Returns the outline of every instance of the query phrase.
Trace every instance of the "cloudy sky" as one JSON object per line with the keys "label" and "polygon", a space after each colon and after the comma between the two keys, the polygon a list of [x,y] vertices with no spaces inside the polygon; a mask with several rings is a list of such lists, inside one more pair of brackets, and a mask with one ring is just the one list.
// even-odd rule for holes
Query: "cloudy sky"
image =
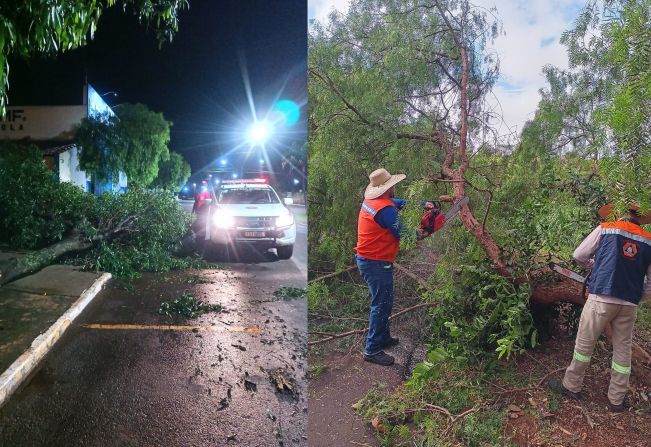
{"label": "cloudy sky", "polygon": [[[533,116],[539,97],[538,90],[546,84],[541,68],[546,64],[551,64],[561,67],[567,67],[567,58],[565,48],[559,43],[560,33],[571,27],[582,8],[585,4],[585,0],[475,0],[475,4],[488,8],[496,6],[506,34],[496,40],[494,47],[500,57],[501,65],[501,78],[493,92],[501,105],[505,125],[499,131],[503,134],[507,134],[507,126],[519,133],[525,121]],[[308,0],[308,20],[324,21],[333,8],[343,12],[347,10],[348,0]]]}

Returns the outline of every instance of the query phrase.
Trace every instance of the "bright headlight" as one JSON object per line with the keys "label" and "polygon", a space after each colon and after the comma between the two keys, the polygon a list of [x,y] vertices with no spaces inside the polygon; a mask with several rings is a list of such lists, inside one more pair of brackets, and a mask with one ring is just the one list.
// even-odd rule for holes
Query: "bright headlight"
{"label": "bright headlight", "polygon": [[293,215],[291,214],[286,214],[280,216],[276,218],[276,226],[279,227],[286,227],[292,225],[294,222]]}
{"label": "bright headlight", "polygon": [[217,228],[224,229],[228,229],[234,227],[235,223],[235,219],[230,215],[218,211],[213,217],[213,222]]}

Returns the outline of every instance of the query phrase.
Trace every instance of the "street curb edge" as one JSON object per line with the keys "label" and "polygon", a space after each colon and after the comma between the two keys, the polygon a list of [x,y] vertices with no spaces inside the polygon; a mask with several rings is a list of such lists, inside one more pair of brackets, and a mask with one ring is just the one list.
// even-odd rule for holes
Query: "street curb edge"
{"label": "street curb edge", "polygon": [[109,273],[103,273],[88,289],[84,290],[80,296],[47,331],[36,337],[29,348],[14,361],[0,376],[0,408],[4,405],[12,395],[37,367],[40,362],[61,337],[72,322],[87,306],[101,290],[105,283],[113,276]]}

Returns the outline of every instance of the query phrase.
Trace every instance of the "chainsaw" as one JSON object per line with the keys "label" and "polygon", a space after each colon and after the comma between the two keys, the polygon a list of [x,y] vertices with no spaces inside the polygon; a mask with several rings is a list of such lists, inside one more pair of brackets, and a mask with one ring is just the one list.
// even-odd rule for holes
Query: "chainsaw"
{"label": "chainsaw", "polygon": [[564,276],[582,284],[583,288],[581,297],[585,297],[587,291],[589,292],[587,286],[588,280],[589,282],[591,271],[585,276],[583,276],[578,273],[574,271],[561,266],[553,262],[549,262],[549,267],[554,271]]}
{"label": "chainsaw", "polygon": [[469,198],[465,196],[451,207],[445,214],[441,214],[441,204],[437,201],[430,201],[435,205],[431,208],[426,208],[426,211],[421,219],[420,228],[431,233],[441,230],[448,222],[458,214],[461,208],[469,202]]}

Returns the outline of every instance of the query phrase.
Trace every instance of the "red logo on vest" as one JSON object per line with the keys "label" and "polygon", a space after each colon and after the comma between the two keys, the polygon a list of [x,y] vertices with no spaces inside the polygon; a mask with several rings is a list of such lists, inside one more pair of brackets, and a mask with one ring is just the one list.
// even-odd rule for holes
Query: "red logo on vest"
{"label": "red logo on vest", "polygon": [[623,248],[623,255],[628,258],[634,258],[636,255],[638,251],[638,247],[636,243],[632,241],[628,240],[624,243]]}

